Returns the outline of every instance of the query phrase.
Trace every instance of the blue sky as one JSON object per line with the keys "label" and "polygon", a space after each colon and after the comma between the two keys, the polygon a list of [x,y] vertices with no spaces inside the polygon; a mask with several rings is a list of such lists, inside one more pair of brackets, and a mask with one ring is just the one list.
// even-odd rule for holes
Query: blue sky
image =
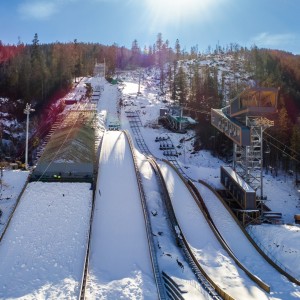
{"label": "blue sky", "polygon": [[69,42],[75,39],[81,42],[97,42],[107,45],[115,43],[121,46],[131,47],[132,41],[136,38],[141,48],[155,43],[158,32],[162,33],[163,39],[168,39],[173,48],[178,37],[182,47],[189,51],[191,46],[198,45],[199,51],[204,51],[210,46],[214,49],[217,44],[224,46],[234,43],[244,46],[250,47],[255,44],[259,47],[284,50],[300,55],[300,0],[294,0],[6,0],[0,0],[0,39],[4,43],[16,44],[19,38],[23,43],[30,43],[37,32],[41,43],[62,42]]}

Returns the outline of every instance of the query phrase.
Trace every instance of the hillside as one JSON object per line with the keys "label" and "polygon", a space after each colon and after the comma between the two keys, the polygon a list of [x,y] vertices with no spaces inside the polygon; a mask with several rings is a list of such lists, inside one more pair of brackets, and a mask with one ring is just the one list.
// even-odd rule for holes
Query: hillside
{"label": "hillside", "polygon": [[[165,97],[157,95],[160,91],[156,84],[156,72],[147,71],[139,84],[139,72],[126,72],[120,75],[122,82],[116,86],[99,77],[84,77],[72,92],[74,98],[83,88],[85,83],[91,83],[96,91],[99,85],[101,92],[98,103],[98,130],[103,133],[111,119],[119,118],[122,129],[127,130],[133,138],[138,165],[141,172],[152,229],[150,233],[153,239],[159,265],[183,290],[184,299],[206,299],[201,287],[180,248],[175,241],[165,205],[160,198],[161,192],[153,171],[138,144],[143,139],[153,156],[157,158],[167,183],[177,217],[180,221],[182,232],[188,239],[206,270],[231,295],[245,299],[298,299],[299,287],[288,282],[285,277],[278,273],[256,254],[228,211],[211,191],[197,184],[212,217],[222,235],[238,257],[253,273],[272,286],[271,294],[264,293],[240,271],[220,246],[193,198],[175,172],[168,169],[162,159],[167,157],[155,141],[156,137],[168,137],[178,152],[177,163],[187,175],[197,181],[201,179],[217,189],[221,188],[219,168],[226,163],[204,150],[194,152],[195,135],[193,129],[184,134],[171,132],[161,126],[154,126],[160,108],[166,107]],[[54,183],[32,182],[28,187],[3,241],[3,254],[8,246],[16,255],[16,259],[2,260],[3,270],[10,269],[8,276],[4,271],[2,278],[5,288],[2,295],[9,296],[17,293],[31,299],[45,296],[55,300],[59,292],[61,297],[77,298],[84,255],[76,248],[86,246],[84,231],[87,223],[87,213],[90,207],[87,195],[92,191],[87,187],[82,189],[82,183],[66,183]],[[102,297],[117,299],[125,295],[130,299],[135,299],[138,295],[145,294],[144,299],[152,299],[155,289],[148,277],[151,272],[143,267],[149,256],[146,250],[136,252],[127,249],[138,244],[135,250],[143,249],[139,244],[145,240],[136,231],[141,229],[145,223],[143,219],[135,223],[141,210],[140,203],[133,195],[137,176],[126,168],[121,172],[123,165],[131,165],[131,154],[125,146],[121,132],[107,131],[103,142],[99,176],[95,190],[96,203],[94,221],[98,225],[93,228],[92,247],[89,267],[92,271],[88,286],[87,298]],[[299,255],[298,225],[293,223],[293,215],[299,212],[299,194],[291,178],[280,171],[278,175],[265,173],[265,192],[268,196],[268,205],[274,212],[282,212],[285,225],[248,226],[248,230],[275,261],[280,263],[298,278],[300,270],[294,263]],[[20,186],[25,180],[14,181],[20,171],[4,170],[4,187],[2,196],[14,199],[16,195],[11,193],[11,185]],[[141,122],[139,136],[131,121],[128,112],[137,112]],[[23,256],[19,254],[22,247],[30,249],[30,245],[44,253],[37,261],[34,252],[26,252]],[[49,248],[48,235],[55,245]],[[17,288],[12,286],[15,279],[20,283]],[[28,217],[28,213],[35,217],[33,224]],[[77,201],[84,191],[81,206]],[[42,221],[46,226],[31,226]],[[14,231],[21,223],[22,231]],[[125,105],[119,106],[120,97]],[[73,192],[78,196],[73,201]],[[13,272],[20,266],[20,272]],[[26,275],[28,269],[34,272]],[[9,246],[11,240],[16,242]]]}
{"label": "hillside", "polygon": [[[68,92],[70,88],[78,83],[80,76],[91,74],[95,59],[102,62],[105,56],[107,78],[117,77],[127,69],[135,69],[141,67],[149,74],[155,74],[157,88],[161,97],[173,100],[183,106],[191,108],[199,113],[191,115],[198,120],[200,125],[196,130],[199,139],[198,144],[207,149],[212,149],[212,144],[209,139],[214,134],[210,124],[208,132],[201,129],[209,124],[207,117],[211,108],[218,108],[226,106],[229,100],[237,95],[248,86],[280,87],[280,96],[278,106],[279,114],[274,116],[275,126],[270,131],[271,135],[284,144],[290,146],[293,152],[287,154],[299,160],[296,153],[300,153],[300,130],[297,122],[300,111],[299,76],[299,56],[286,52],[254,48],[249,49],[234,45],[224,48],[219,47],[206,53],[186,52],[181,50],[180,44],[177,40],[174,49],[162,40],[162,36],[158,35],[156,43],[156,49],[150,46],[146,52],[142,52],[136,40],[131,50],[116,46],[103,46],[99,44],[86,44],[77,42],[65,44],[40,44],[36,34],[32,45],[6,46],[1,44],[0,51],[0,78],[2,78],[0,85],[1,110],[0,129],[1,157],[7,160],[21,159],[24,149],[24,117],[23,110],[28,100],[37,111],[31,115],[31,126],[40,131],[32,130],[32,137],[29,148],[33,151],[43,139],[61,110],[56,103]],[[214,151],[223,156],[230,156],[230,142],[223,137],[219,137],[214,146]],[[274,164],[278,164],[274,157],[282,158],[282,154],[276,154],[272,159]],[[25,81],[24,74],[31,74]],[[274,147],[273,154],[277,151]]]}

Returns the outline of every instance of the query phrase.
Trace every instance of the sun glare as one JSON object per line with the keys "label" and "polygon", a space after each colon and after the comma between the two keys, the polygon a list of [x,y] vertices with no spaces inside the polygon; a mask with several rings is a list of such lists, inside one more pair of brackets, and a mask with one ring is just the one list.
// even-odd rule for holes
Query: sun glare
{"label": "sun glare", "polygon": [[205,12],[205,11],[212,1],[213,2],[215,0],[146,0],[148,12],[152,17],[156,19],[156,22],[165,23],[170,23],[172,24],[179,23],[182,21],[188,21],[192,19],[197,17],[201,18],[201,12]]}

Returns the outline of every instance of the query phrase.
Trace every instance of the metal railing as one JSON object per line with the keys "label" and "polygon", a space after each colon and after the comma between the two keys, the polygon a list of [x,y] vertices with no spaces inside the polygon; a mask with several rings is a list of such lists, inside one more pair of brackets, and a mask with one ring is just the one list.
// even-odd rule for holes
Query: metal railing
{"label": "metal railing", "polygon": [[0,236],[0,244],[8,228],[15,211],[16,211],[18,205],[28,185],[29,181],[29,177],[28,175],[26,182],[25,182],[23,187],[20,193],[17,198],[16,202],[10,215],[2,232]]}
{"label": "metal railing", "polygon": [[[130,119],[129,123],[132,131],[134,135],[138,146],[142,152],[148,159],[152,167],[156,170],[157,178],[160,183],[163,193],[164,197],[164,202],[166,206],[174,236],[178,236],[175,228],[180,228],[176,219],[166,186],[159,168],[153,156],[149,150],[144,140],[139,128],[142,124],[140,118],[136,112],[131,112],[126,115]],[[188,263],[192,269],[202,287],[208,292],[213,299],[217,299],[234,300],[234,299],[218,286],[206,273],[202,268],[197,260],[194,255],[187,242],[183,237],[184,243],[180,239],[176,240],[180,243],[180,247],[182,248]],[[180,166],[175,158],[169,157],[169,161],[174,165],[174,167],[179,169],[180,173],[184,176],[186,180],[191,180],[184,172]]]}
{"label": "metal railing", "polygon": [[182,292],[178,284],[169,276],[163,271],[162,272],[163,280],[164,280],[167,291],[167,293],[172,300],[184,300],[183,295],[182,297],[183,290]]}
{"label": "metal railing", "polygon": [[163,195],[163,199],[165,204],[173,232],[174,236],[176,236],[176,240],[180,247],[183,251],[187,261],[194,273],[198,281],[201,285],[213,299],[222,299],[231,300],[235,299],[229,295],[214,282],[208,275],[201,266],[197,260],[183,234],[177,221],[170,197],[168,192],[167,187],[162,174],[159,167],[154,159],[149,159],[150,163],[156,171]]}
{"label": "metal railing", "polygon": [[292,282],[298,285],[300,285],[300,281],[292,275],[283,269],[278,265],[269,257],[267,253],[264,252],[248,232],[241,224],[235,215],[227,204],[221,196],[216,192],[214,188],[209,185],[208,183],[201,180],[199,180],[199,182],[209,188],[216,196],[224,206],[228,212],[229,212],[233,219],[239,227],[249,241],[263,258],[280,273],[285,276]]}
{"label": "metal railing", "polygon": [[[84,300],[85,298],[86,282],[89,263],[89,257],[91,240],[92,232],[92,227],[94,215],[95,199],[96,178],[97,178],[98,171],[97,167],[95,167],[94,175],[93,192],[92,206],[91,211],[89,227],[89,228],[86,251],[84,261],[85,262],[82,273],[82,279],[80,287],[79,298],[79,300]],[[99,166],[99,164],[100,154],[103,142],[103,135],[102,137],[99,144],[97,153],[99,153],[99,156],[96,157],[95,164],[97,166]]]}
{"label": "metal railing", "polygon": [[[262,244],[252,230],[251,227],[248,226],[246,229],[249,235],[250,235],[253,240],[264,253],[278,266],[287,273],[291,275],[296,279],[297,279],[297,275],[290,269],[282,264],[266,247]],[[299,282],[299,280],[297,281]],[[297,284],[299,285],[299,283]]]}
{"label": "metal railing", "polygon": [[141,203],[142,205],[145,223],[147,237],[150,255],[155,279],[158,292],[159,299],[163,300],[167,299],[166,292],[164,288],[163,281],[159,267],[156,254],[152,232],[152,228],[149,213],[147,209],[146,202],[146,198],[140,173],[137,164],[137,160],[134,151],[134,147],[131,139],[128,132],[124,131],[125,135],[127,138],[130,147],[134,165],[136,176],[137,181],[140,194]]}

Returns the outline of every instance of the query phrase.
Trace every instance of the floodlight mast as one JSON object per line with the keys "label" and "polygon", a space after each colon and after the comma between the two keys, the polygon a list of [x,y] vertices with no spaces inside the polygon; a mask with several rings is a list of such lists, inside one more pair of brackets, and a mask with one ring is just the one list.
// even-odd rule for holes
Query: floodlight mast
{"label": "floodlight mast", "polygon": [[29,118],[30,112],[36,111],[34,110],[36,109],[32,109],[30,104],[27,103],[25,108],[24,110],[24,114],[26,114],[26,141],[25,158],[25,169],[28,170],[28,146],[29,130]]}

